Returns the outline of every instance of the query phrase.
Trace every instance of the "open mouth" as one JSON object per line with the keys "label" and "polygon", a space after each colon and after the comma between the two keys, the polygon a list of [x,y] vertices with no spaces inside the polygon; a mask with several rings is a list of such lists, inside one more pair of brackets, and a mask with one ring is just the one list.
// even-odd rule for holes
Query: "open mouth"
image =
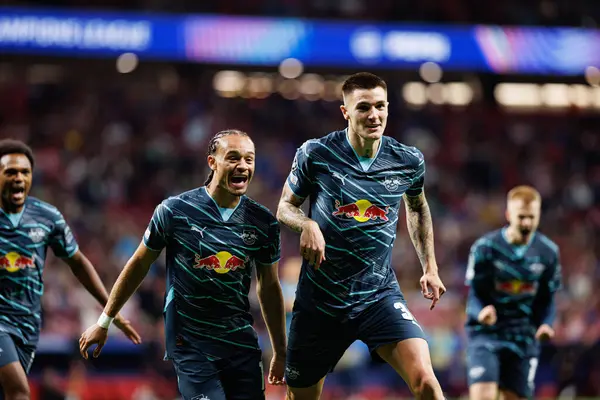
{"label": "open mouth", "polygon": [[248,181],[248,176],[241,176],[237,175],[239,176],[232,176],[230,182],[232,187],[237,188],[235,189],[240,189],[244,188]]}
{"label": "open mouth", "polygon": [[10,193],[11,200],[14,202],[19,202],[24,200],[25,196],[25,188],[23,187],[13,187],[15,188],[11,188]]}

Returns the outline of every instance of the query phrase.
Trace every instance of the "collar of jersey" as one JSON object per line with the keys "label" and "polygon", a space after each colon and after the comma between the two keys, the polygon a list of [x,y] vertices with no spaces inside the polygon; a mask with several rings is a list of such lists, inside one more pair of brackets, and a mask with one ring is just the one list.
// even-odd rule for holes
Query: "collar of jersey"
{"label": "collar of jersey", "polygon": [[[6,217],[11,223],[13,226],[13,228],[17,228],[20,223],[20,222],[27,206],[26,203],[20,213],[12,213],[10,214],[3,210],[5,209],[0,208],[0,210]],[[15,222],[11,216],[17,216],[16,219],[16,224]]]}
{"label": "collar of jersey", "polygon": [[224,210],[231,210],[226,208],[220,207],[208,192],[205,185],[204,187],[203,187],[203,188],[206,195],[212,202],[218,210],[221,217],[224,221],[228,221],[235,212],[242,202],[245,196],[245,195],[241,196],[239,201],[237,205],[235,206],[227,218],[225,214],[224,215]]}
{"label": "collar of jersey", "polygon": [[372,159],[372,160],[366,169],[364,167],[361,161],[361,159],[365,159],[367,157],[363,157],[359,156],[349,140],[348,133],[348,128],[344,128],[344,136],[346,140],[346,142],[355,155],[358,162],[364,172],[368,171],[375,161],[380,153],[383,146],[383,141],[384,139],[382,135],[382,137],[376,154]]}
{"label": "collar of jersey", "polygon": [[506,234],[507,227],[503,227],[501,231],[501,235],[504,240],[511,248],[515,253],[517,256],[522,257],[527,251],[531,245],[531,244],[535,238],[537,232],[534,232],[527,243],[522,245],[517,245],[510,242]]}

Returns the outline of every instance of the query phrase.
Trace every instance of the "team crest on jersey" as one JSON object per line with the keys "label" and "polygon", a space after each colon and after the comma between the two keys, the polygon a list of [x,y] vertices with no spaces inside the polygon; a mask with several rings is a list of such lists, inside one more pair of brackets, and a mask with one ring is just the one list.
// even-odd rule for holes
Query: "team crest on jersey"
{"label": "team crest on jersey", "polygon": [[383,182],[382,183],[388,191],[393,192],[398,190],[403,181],[400,177],[396,176],[387,176]]}
{"label": "team crest on jersey", "polygon": [[45,238],[46,236],[46,232],[41,228],[34,228],[30,230],[28,235],[30,238],[34,243],[38,243],[42,242]]}
{"label": "team crest on jersey", "polygon": [[544,264],[540,263],[534,263],[529,266],[530,271],[537,275],[541,274],[545,269],[546,267]]}
{"label": "team crest on jersey", "polygon": [[210,398],[202,394],[197,396],[196,396],[191,399],[192,400],[210,400]]}
{"label": "team crest on jersey", "polygon": [[253,245],[256,241],[259,238],[254,230],[244,230],[241,236],[241,237],[246,245]]}

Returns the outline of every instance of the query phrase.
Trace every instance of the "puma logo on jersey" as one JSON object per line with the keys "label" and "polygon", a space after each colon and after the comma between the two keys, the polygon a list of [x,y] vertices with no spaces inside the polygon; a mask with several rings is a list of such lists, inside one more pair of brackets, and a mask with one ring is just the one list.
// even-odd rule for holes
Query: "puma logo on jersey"
{"label": "puma logo on jersey", "polygon": [[201,228],[200,228],[196,226],[192,226],[191,229],[193,231],[195,231],[199,233],[202,238],[204,238],[204,231],[206,228],[207,227]]}
{"label": "puma logo on jersey", "polygon": [[342,175],[338,172],[334,171],[332,174],[334,178],[339,179],[341,181],[342,185],[345,185],[345,180],[348,175],[349,174]]}

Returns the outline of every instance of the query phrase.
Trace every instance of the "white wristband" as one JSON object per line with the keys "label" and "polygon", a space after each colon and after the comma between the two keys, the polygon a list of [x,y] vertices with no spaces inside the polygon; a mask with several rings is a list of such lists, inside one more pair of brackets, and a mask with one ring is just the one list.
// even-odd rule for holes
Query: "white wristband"
{"label": "white wristband", "polygon": [[103,311],[97,322],[97,325],[105,329],[108,329],[111,323],[113,322],[114,318],[115,317],[110,317],[104,312]]}

